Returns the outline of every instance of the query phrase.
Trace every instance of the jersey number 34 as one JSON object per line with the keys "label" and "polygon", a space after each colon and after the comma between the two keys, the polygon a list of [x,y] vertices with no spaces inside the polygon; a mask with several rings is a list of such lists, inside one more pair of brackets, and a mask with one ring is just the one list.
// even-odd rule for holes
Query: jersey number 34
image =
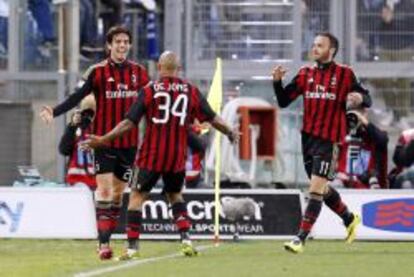
{"label": "jersey number 34", "polygon": [[[152,121],[156,124],[165,124],[170,120],[170,116],[174,116],[179,118],[179,123],[181,126],[184,125],[187,114],[188,96],[185,94],[179,94],[175,101],[168,92],[158,92],[154,95],[154,99],[160,98],[164,98],[162,104],[158,105],[158,109],[163,112],[161,118],[152,117]],[[174,101],[171,106],[172,99]]]}

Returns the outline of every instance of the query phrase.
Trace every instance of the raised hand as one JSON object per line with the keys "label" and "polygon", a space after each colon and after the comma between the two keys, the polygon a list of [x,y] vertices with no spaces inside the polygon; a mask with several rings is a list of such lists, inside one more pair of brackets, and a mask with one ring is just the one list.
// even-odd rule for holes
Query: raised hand
{"label": "raised hand", "polygon": [[272,71],[272,76],[274,81],[278,81],[282,80],[287,71],[288,70],[279,65],[275,67],[274,67]]}
{"label": "raised hand", "polygon": [[229,134],[227,136],[231,143],[233,144],[237,144],[239,142],[241,134],[238,127],[234,128],[233,128]]}

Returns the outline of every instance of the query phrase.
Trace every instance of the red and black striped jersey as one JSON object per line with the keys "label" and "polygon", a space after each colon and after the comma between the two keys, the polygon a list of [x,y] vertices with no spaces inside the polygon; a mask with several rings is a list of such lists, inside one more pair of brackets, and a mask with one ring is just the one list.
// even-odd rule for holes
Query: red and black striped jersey
{"label": "red and black striped jersey", "polygon": [[304,105],[303,125],[302,131],[310,135],[335,142],[341,142],[347,133],[346,116],[346,107],[347,95],[351,92],[358,92],[363,94],[364,102],[366,106],[371,106],[371,101],[368,92],[358,81],[352,69],[347,66],[332,62],[328,64],[317,64],[313,66],[305,66],[301,68],[297,74],[285,88],[282,87],[281,82],[274,82],[274,88],[280,107],[286,107],[298,97],[302,94]]}
{"label": "red and black striped jersey", "polygon": [[148,85],[140,92],[137,102],[131,108],[127,115],[127,118],[137,124],[142,116],[145,116],[146,127],[142,145],[139,150],[136,160],[136,164],[139,168],[157,172],[179,172],[185,170],[185,166],[187,151],[187,138],[190,126],[197,118],[200,122],[213,120],[216,115],[199,91],[197,87],[192,85],[186,81],[178,78],[168,77],[164,77],[155,82]]}
{"label": "red and black striped jersey", "polygon": [[[83,76],[80,86],[76,92],[71,95],[61,104],[54,108],[54,116],[58,116],[74,107],[88,94],[93,93],[96,100],[96,115],[93,124],[93,133],[97,135],[102,135],[113,129],[117,124],[123,120],[126,113],[137,99],[138,93],[149,81],[148,73],[144,67],[129,60],[119,63],[115,63],[109,58],[90,67]],[[111,143],[111,147],[118,148],[125,148],[136,147],[138,144],[138,131],[135,127],[134,130],[115,140]]]}

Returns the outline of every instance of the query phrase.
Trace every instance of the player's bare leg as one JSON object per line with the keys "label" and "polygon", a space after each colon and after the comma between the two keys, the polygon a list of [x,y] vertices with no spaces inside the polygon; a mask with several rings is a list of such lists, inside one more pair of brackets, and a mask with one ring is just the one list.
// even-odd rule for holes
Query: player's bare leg
{"label": "player's bare leg", "polygon": [[111,232],[112,234],[115,230],[121,213],[123,194],[124,190],[125,190],[126,184],[125,182],[119,179],[114,175],[113,178],[113,183],[112,188],[113,192],[112,196],[111,215]]}

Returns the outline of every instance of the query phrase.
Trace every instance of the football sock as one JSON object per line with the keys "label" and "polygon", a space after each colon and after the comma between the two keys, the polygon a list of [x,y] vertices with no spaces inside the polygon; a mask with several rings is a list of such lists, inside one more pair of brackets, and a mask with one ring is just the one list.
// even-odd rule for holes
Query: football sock
{"label": "football sock", "polygon": [[98,231],[98,239],[100,244],[108,244],[110,239],[111,233],[111,212],[110,208],[111,206],[111,202],[109,201],[97,201],[96,204],[97,227]]}
{"label": "football sock", "polygon": [[191,224],[188,216],[186,203],[182,202],[177,202],[179,203],[174,203],[172,206],[172,214],[181,237],[181,240],[189,240],[190,238],[188,232],[191,226]]}
{"label": "football sock", "polygon": [[324,203],[334,212],[339,216],[341,217],[343,221],[345,226],[347,226],[353,221],[354,215],[349,211],[347,207],[343,202],[337,190],[329,186],[328,188],[328,192],[324,195]]}
{"label": "football sock", "polygon": [[114,232],[115,228],[116,229],[120,216],[122,204],[122,202],[118,203],[114,203],[113,201],[111,208],[111,232]]}
{"label": "football sock", "polygon": [[127,213],[127,222],[126,229],[128,244],[128,248],[133,249],[138,249],[138,242],[140,235],[140,229],[142,218],[142,212],[138,210],[137,211],[133,210],[128,210]]}
{"label": "football sock", "polygon": [[303,242],[305,241],[311,230],[313,225],[317,219],[320,213],[322,205],[322,199],[323,199],[322,195],[315,193],[310,193],[310,199],[306,208],[304,216],[302,218],[299,231],[297,237]]}

